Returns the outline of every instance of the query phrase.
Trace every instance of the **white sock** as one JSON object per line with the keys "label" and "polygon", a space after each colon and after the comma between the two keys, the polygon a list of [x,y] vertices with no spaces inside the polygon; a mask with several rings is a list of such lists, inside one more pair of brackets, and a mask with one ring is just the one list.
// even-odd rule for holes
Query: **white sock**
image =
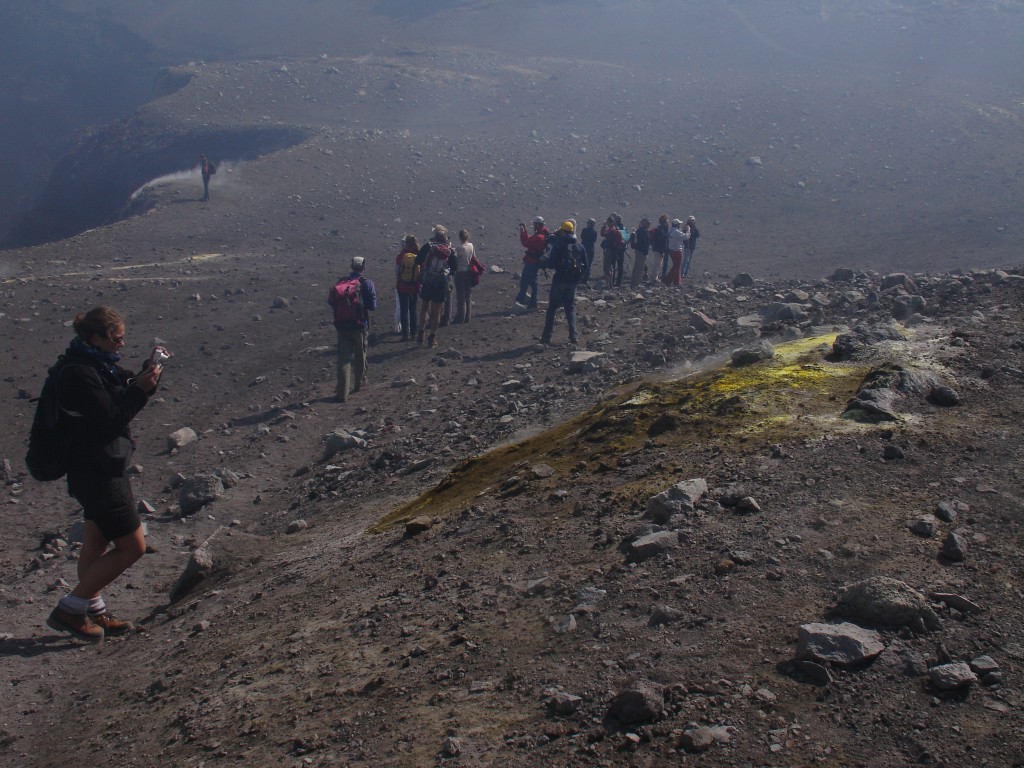
{"label": "white sock", "polygon": [[103,599],[100,595],[89,600],[88,609],[87,608],[89,615],[99,615],[106,612],[106,607]]}
{"label": "white sock", "polygon": [[59,607],[69,613],[76,615],[84,615],[87,611],[90,603],[89,599],[81,598],[70,594],[63,597],[59,602]]}

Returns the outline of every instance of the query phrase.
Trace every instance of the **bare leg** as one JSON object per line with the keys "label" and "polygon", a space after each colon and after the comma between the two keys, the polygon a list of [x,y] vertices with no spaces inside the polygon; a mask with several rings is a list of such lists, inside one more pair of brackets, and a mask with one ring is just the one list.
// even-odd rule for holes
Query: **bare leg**
{"label": "bare leg", "polygon": [[71,594],[84,599],[90,599],[98,596],[101,590],[112,582],[145,554],[145,540],[142,526],[138,527],[134,532],[113,540],[113,547],[108,550],[109,541],[105,538],[96,524],[85,520],[84,539],[77,566],[79,582]]}

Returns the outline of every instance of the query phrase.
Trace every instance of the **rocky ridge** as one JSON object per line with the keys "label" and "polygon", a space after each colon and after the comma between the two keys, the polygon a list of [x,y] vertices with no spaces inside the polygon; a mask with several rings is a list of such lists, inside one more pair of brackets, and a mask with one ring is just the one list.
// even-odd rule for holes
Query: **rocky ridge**
{"label": "rocky ridge", "polygon": [[[116,594],[153,605],[139,635],[54,662],[65,682],[97,664],[136,670],[132,679],[72,702],[89,749],[126,757],[142,747],[157,759],[429,764],[616,764],[706,751],[716,765],[874,764],[881,743],[887,760],[941,763],[976,752],[1010,762],[1020,757],[1004,735],[1021,710],[1015,687],[1022,651],[1012,638],[1022,618],[1004,584],[1018,568],[1003,554],[1019,543],[1019,452],[1012,435],[1021,389],[1020,274],[981,269],[961,276],[838,274],[816,282],[704,279],[682,289],[584,290],[585,363],[575,349],[524,342],[495,356],[464,342],[466,329],[449,328],[444,349],[419,352],[419,380],[392,372],[388,333],[378,338],[372,395],[351,411],[332,416],[321,385],[171,449],[192,458],[161,492],[150,492],[149,538],[157,550]],[[40,612],[33,598],[73,577],[75,531],[61,530],[34,557],[8,562],[3,588],[15,622]],[[888,380],[890,413],[841,418],[881,369],[930,372],[929,391]],[[274,492],[253,494],[260,470],[251,462],[274,443],[293,451]],[[64,696],[25,671],[10,690],[27,714]],[[52,644],[44,636],[5,633],[7,652],[35,656]],[[11,756],[49,719],[35,715],[4,732]],[[12,472],[7,491],[14,502],[36,492]],[[58,752],[36,746],[30,765],[52,765]],[[212,443],[229,466],[211,467],[202,446]],[[204,498],[184,489],[205,477],[215,489]],[[690,326],[676,336],[649,332],[674,322]],[[397,408],[411,389],[422,393],[413,410]],[[935,388],[955,391],[957,403],[935,402]],[[736,360],[741,349],[761,350],[764,360]],[[961,541],[962,558],[947,556],[953,535]],[[793,411],[780,421],[770,402]],[[922,312],[905,316],[908,295]],[[537,320],[508,314],[509,326]]]}

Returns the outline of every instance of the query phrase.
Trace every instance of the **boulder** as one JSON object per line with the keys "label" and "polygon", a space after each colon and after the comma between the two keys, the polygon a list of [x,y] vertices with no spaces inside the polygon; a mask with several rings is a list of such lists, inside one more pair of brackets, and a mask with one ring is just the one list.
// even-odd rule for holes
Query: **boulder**
{"label": "boulder", "polygon": [[708,491],[707,481],[702,478],[697,478],[680,482],[660,493],[648,499],[646,517],[662,524],[666,522],[675,514],[694,511],[697,503]]}
{"label": "boulder", "polygon": [[664,712],[664,689],[660,684],[645,680],[639,680],[616,694],[610,705],[609,714],[623,724],[631,724],[649,722],[656,720],[661,717]]}
{"label": "boulder", "polygon": [[678,547],[678,534],[671,531],[661,531],[642,536],[630,544],[627,551],[627,558],[629,562],[641,562]]}
{"label": "boulder", "polygon": [[800,659],[847,666],[862,664],[878,656],[885,647],[878,632],[860,627],[851,623],[831,624],[813,623],[800,626],[798,632],[797,658]]}
{"label": "boulder", "polygon": [[200,473],[184,481],[179,492],[179,506],[183,515],[190,515],[196,513],[205,506],[222,497],[225,489],[221,479],[212,473]]}
{"label": "boulder", "polygon": [[734,350],[731,355],[731,363],[733,367],[738,367],[750,365],[765,360],[770,359],[775,355],[775,350],[772,344],[766,340],[761,339],[752,345]]}
{"label": "boulder", "polygon": [[898,627],[906,626],[916,631],[934,631],[940,628],[940,620],[922,594],[905,583],[893,578],[878,576],[854,583],[843,588],[839,596],[837,611],[852,618],[870,623]]}
{"label": "boulder", "polygon": [[167,440],[168,450],[175,450],[189,444],[197,441],[198,437],[195,431],[189,427],[183,427],[168,435]]}
{"label": "boulder", "polygon": [[933,686],[942,692],[967,688],[973,685],[978,679],[968,663],[960,662],[954,662],[933,667],[928,670],[929,679]]}

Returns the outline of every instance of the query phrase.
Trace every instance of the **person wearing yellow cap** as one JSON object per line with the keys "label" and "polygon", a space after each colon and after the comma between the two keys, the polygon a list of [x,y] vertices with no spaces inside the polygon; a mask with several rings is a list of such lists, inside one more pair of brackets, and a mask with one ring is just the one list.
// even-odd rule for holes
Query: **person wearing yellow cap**
{"label": "person wearing yellow cap", "polygon": [[578,283],[582,276],[586,263],[586,252],[577,240],[575,233],[575,220],[566,220],[561,225],[558,231],[549,238],[550,250],[543,267],[553,269],[554,273],[552,279],[544,327],[540,339],[541,344],[548,345],[551,341],[555,316],[559,307],[564,308],[569,332],[569,343],[576,344],[578,340],[575,318],[575,294]]}

